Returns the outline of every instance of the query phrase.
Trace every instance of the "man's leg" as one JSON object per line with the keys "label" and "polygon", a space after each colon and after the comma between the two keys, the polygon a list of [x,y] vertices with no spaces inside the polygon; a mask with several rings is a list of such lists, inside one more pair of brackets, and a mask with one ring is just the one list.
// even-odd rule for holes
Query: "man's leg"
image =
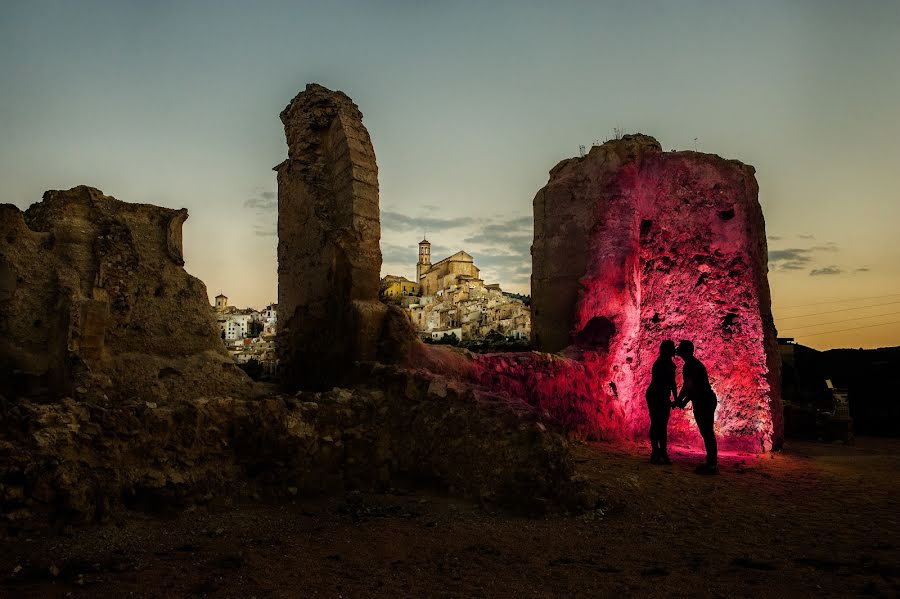
{"label": "man's leg", "polygon": [[711,406],[702,406],[699,410],[695,404],[695,416],[699,431],[704,441],[706,452],[706,462],[708,466],[712,468],[717,466],[717,443],[714,431],[714,423],[715,405]]}

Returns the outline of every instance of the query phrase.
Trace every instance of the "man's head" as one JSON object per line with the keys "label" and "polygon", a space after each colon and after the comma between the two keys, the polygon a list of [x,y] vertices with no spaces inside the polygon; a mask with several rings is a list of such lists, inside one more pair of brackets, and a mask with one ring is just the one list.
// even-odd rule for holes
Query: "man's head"
{"label": "man's head", "polygon": [[687,358],[693,356],[694,350],[694,346],[692,342],[688,340],[681,340],[677,348],[675,353],[679,356],[686,359]]}
{"label": "man's head", "polygon": [[675,355],[676,349],[674,342],[671,340],[665,340],[660,344],[659,355],[666,357],[671,357]]}

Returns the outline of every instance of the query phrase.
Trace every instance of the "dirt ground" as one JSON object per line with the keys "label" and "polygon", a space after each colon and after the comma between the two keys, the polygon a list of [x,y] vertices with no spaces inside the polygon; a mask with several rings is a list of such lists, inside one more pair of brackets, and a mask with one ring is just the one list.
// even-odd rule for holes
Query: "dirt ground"
{"label": "dirt ground", "polygon": [[685,451],[674,451],[674,466],[651,466],[641,448],[614,448],[603,444],[577,448],[580,473],[600,489],[606,501],[603,509],[576,516],[517,517],[429,492],[401,492],[275,504],[264,500],[219,501],[167,516],[130,515],[126,520],[52,537],[0,541],[0,596],[19,597],[577,597],[669,596],[684,597],[797,597],[898,596],[900,592],[900,440],[860,439],[850,446],[790,442],[784,452],[764,456],[724,455],[720,477],[701,477],[691,471],[701,456]]}

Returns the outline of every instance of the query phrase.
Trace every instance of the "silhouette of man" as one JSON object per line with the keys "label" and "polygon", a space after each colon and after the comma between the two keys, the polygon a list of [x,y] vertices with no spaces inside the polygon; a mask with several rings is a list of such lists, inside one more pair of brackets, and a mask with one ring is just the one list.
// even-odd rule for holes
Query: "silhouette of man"
{"label": "silhouette of man", "polygon": [[669,399],[671,393],[672,400],[677,399],[677,389],[675,379],[676,367],[673,358],[676,350],[674,342],[670,340],[665,340],[660,344],[659,355],[652,367],[651,381],[645,393],[650,419],[651,463],[670,465],[671,461],[667,453],[667,429],[671,408],[676,404]]}
{"label": "silhouette of man", "polygon": [[681,340],[675,353],[684,360],[682,389],[676,400],[676,404],[683,409],[689,402],[693,402],[693,410],[698,429],[704,441],[706,452],[706,463],[698,466],[695,471],[701,474],[718,474],[717,457],[717,444],[714,432],[714,417],[717,401],[715,394],[710,385],[707,370],[700,360],[694,356],[694,346],[692,342],[685,340]]}

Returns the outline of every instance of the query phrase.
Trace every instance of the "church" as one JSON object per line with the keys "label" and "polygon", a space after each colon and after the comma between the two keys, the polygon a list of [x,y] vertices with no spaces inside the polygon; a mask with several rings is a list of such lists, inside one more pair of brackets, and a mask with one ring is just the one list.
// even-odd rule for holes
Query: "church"
{"label": "church", "polygon": [[448,288],[452,285],[460,285],[465,282],[483,282],[480,278],[480,269],[475,266],[473,257],[464,251],[460,251],[431,265],[431,243],[424,238],[419,244],[419,250],[417,268],[417,279],[420,295],[425,296],[435,295],[439,290]]}

